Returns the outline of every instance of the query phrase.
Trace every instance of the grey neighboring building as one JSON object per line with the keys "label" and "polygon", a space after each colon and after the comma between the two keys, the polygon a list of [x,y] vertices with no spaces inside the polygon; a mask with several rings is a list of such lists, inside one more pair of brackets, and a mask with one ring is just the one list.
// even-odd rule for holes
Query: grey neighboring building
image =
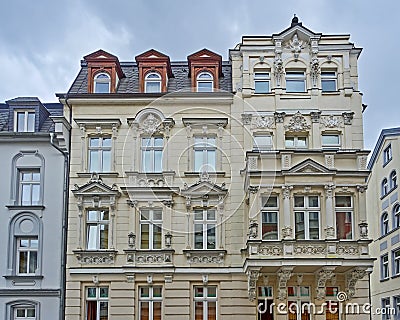
{"label": "grey neighboring building", "polygon": [[63,116],[63,106],[58,103],[41,103],[39,98],[14,98],[0,105],[0,215],[2,219],[0,226],[0,319],[63,319],[64,298],[65,228],[66,181],[65,177],[68,173],[69,125]]}

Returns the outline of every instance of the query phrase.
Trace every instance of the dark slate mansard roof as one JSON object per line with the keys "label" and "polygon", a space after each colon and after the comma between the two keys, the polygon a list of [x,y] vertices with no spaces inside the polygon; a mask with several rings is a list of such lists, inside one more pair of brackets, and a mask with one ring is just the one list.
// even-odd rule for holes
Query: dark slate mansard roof
{"label": "dark slate mansard roof", "polygon": [[[189,76],[189,69],[187,61],[178,61],[176,62],[171,62],[171,68],[174,77],[168,80],[168,93],[179,91],[181,90],[186,91],[190,91],[191,85],[191,80]],[[121,67],[124,73],[125,78],[120,79],[116,93],[139,93],[139,71],[136,62],[121,62]],[[78,75],[74,81],[68,93],[71,94],[82,94],[87,93],[88,83],[88,71],[86,62],[82,59],[81,64],[81,69]],[[228,92],[232,92],[231,71],[231,64],[227,61],[222,61],[222,72],[223,76],[219,78],[219,90]]]}
{"label": "dark slate mansard roof", "polygon": [[55,126],[53,120],[49,117],[54,116],[63,116],[63,107],[61,103],[41,103],[39,99],[35,97],[19,97],[6,101],[6,103],[0,103],[0,132],[14,132],[14,112],[19,109],[30,109],[35,110],[36,119],[35,124],[35,132],[46,133],[54,132],[54,128]]}

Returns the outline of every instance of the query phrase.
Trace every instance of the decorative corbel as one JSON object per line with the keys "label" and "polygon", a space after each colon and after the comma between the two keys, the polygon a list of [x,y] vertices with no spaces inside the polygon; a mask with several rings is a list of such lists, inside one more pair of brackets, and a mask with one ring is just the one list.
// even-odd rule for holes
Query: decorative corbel
{"label": "decorative corbel", "polygon": [[278,299],[281,300],[285,300],[287,295],[287,282],[291,277],[293,273],[292,272],[294,268],[293,266],[284,266],[286,267],[281,267],[277,273],[278,289]]}
{"label": "decorative corbel", "polygon": [[358,281],[365,277],[367,274],[366,268],[360,267],[356,267],[346,274],[346,290],[347,296],[350,300],[355,294],[355,287]]}
{"label": "decorative corbel", "polygon": [[324,267],[317,271],[315,278],[316,278],[317,285],[316,292],[316,297],[318,300],[322,300],[325,298],[326,292],[325,288],[326,284],[327,281],[331,279],[335,275],[334,273],[335,267]]}
{"label": "decorative corbel", "polygon": [[248,298],[250,301],[254,301],[256,299],[256,295],[257,281],[259,277],[261,268],[252,268],[247,271],[248,281]]}

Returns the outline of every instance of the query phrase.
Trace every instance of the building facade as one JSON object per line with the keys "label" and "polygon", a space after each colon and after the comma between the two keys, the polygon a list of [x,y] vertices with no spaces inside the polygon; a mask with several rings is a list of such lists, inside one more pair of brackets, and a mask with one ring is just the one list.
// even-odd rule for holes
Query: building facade
{"label": "building facade", "polygon": [[[374,260],[369,256],[365,192],[367,152],[363,150],[362,100],[358,87],[357,61],[361,50],[350,43],[348,35],[322,35],[306,28],[294,18],[290,27],[280,33],[269,36],[247,36],[229,53],[230,61],[223,61],[220,55],[205,49],[189,55],[186,62],[171,62],[168,56],[152,49],[136,57],[134,62],[119,62],[118,58],[101,50],[84,57],[79,74],[68,92],[58,96],[71,120],[71,160],[68,232],[66,291],[66,319],[273,319],[340,319],[337,312],[315,314],[300,307],[308,302],[320,307],[327,299],[333,306],[340,291],[350,301],[361,304],[368,302],[368,276]],[[279,312],[276,307],[279,303],[300,308],[291,313]],[[365,314],[340,316],[349,319],[361,319]]]}
{"label": "building facade", "polygon": [[[371,171],[368,183],[367,197],[368,201],[368,220],[371,226],[371,235],[375,241],[371,244],[371,254],[377,258],[374,264],[374,270],[371,276],[371,290],[372,304],[386,309],[388,315],[383,317],[386,319],[393,319],[399,316],[400,312],[400,297],[399,292],[400,282],[399,278],[400,272],[400,210],[397,175],[400,169],[400,128],[391,128],[382,130],[369,162],[368,167]],[[376,315],[375,319],[379,319],[383,316]]]}
{"label": "building facade", "polygon": [[36,98],[15,98],[0,105],[0,158],[1,176],[3,181],[0,185],[0,196],[2,223],[0,227],[0,239],[2,256],[0,267],[0,318],[8,320],[13,319],[63,319],[65,251],[65,237],[66,177],[68,168],[67,155],[69,140],[68,122],[64,119],[62,105],[58,103],[42,103]]}

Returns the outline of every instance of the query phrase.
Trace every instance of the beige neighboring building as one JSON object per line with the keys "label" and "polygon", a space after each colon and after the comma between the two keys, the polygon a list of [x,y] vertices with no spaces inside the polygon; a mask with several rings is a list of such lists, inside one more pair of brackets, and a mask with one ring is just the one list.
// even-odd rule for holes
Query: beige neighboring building
{"label": "beige neighboring building", "polygon": [[[320,306],[325,300],[336,301],[336,294],[343,290],[352,303],[368,303],[368,273],[372,270],[373,260],[369,255],[366,217],[365,180],[369,172],[366,167],[368,152],[363,149],[362,95],[358,90],[357,60],[362,50],[349,43],[349,35],[324,35],[310,31],[294,18],[289,28],[271,36],[246,36],[230,53],[230,61],[223,61],[220,55],[204,49],[188,56],[187,61],[171,62],[168,56],[152,49],[136,57],[134,62],[119,62],[118,58],[101,50],[84,57],[80,71],[67,94],[58,95],[67,115],[71,116],[72,134],[66,294],[66,320],[141,319],[207,320],[278,319],[339,319],[337,314],[280,313],[272,304],[299,305],[310,302]],[[340,319],[362,319],[365,315],[341,315]],[[266,312],[257,314],[258,304],[262,310],[267,305]]]}
{"label": "beige neighboring building", "polygon": [[382,130],[374,149],[368,167],[371,171],[368,182],[367,198],[368,204],[368,220],[370,224],[370,232],[371,236],[374,240],[371,245],[371,255],[377,258],[374,265],[374,270],[371,276],[371,288],[372,306],[386,308],[388,314],[385,318],[380,315],[376,315],[373,319],[399,319],[400,313],[400,207],[397,176],[400,169],[400,127]]}

